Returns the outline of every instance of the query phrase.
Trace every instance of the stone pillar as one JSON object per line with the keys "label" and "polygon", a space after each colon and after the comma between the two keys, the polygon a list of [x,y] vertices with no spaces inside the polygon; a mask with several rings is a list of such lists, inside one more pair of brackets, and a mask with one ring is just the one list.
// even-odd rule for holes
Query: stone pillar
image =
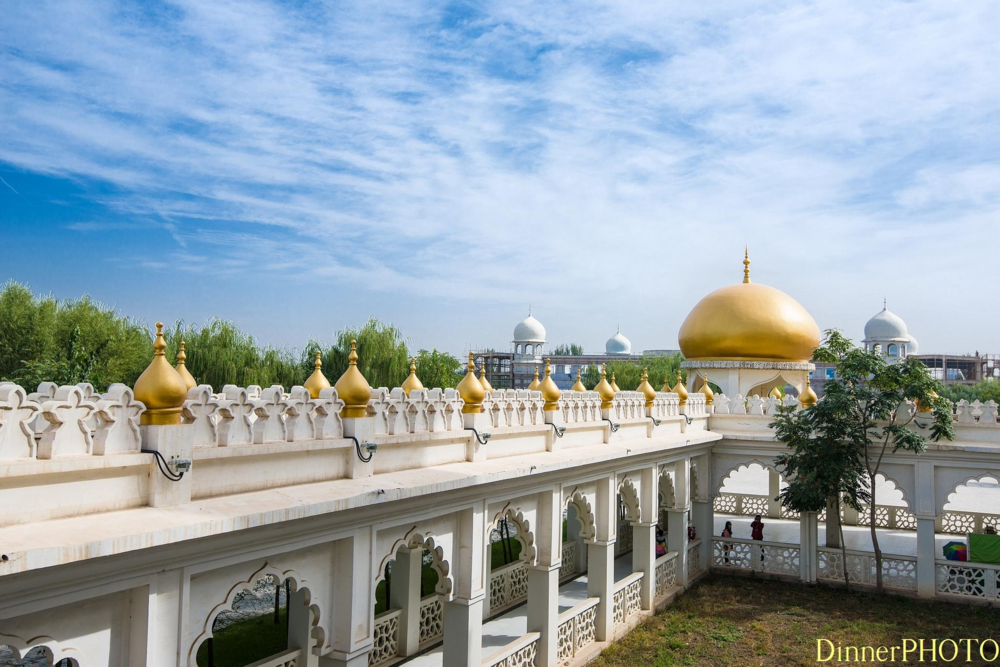
{"label": "stone pillar", "polygon": [[841,548],[840,533],[840,525],[841,521],[837,509],[837,504],[833,499],[828,499],[827,504],[825,534],[825,546],[833,548]]}
{"label": "stone pillar", "polygon": [[714,510],[712,499],[710,499],[698,500],[692,504],[692,520],[697,536],[701,539],[700,560],[699,566],[701,572],[709,572],[713,550]]}
{"label": "stone pillar", "polygon": [[559,575],[562,547],[562,491],[559,485],[539,491],[538,520],[536,531],[536,564],[528,569],[527,631],[540,633],[535,663],[539,667],[553,667],[557,664],[558,644],[558,613]]}
{"label": "stone pillar", "polygon": [[767,503],[768,509],[767,514],[769,518],[781,519],[781,502],[776,499],[780,492],[780,476],[778,472],[770,468],[766,468],[768,475],[768,492]]}
{"label": "stone pillar", "polygon": [[313,643],[311,635],[313,623],[314,612],[306,606],[306,596],[304,590],[298,590],[291,593],[288,603],[288,645],[290,649],[298,648],[302,649],[302,657],[297,664],[301,667],[315,667],[319,664],[318,657],[312,653]]}
{"label": "stone pillar", "polygon": [[596,640],[601,641],[608,641],[613,635],[613,606],[614,580],[614,561],[615,541],[594,541],[588,545],[588,584],[587,589],[588,597],[600,597],[600,602],[597,607],[597,616],[595,620]]}
{"label": "stone pillar", "polygon": [[[158,451],[168,462],[174,458],[191,460],[192,456],[194,428],[186,425],[142,425],[140,428],[142,449]],[[190,503],[193,470],[186,472],[179,481],[171,481],[160,472],[156,461],[151,459],[148,492],[148,501],[150,507],[163,507],[180,505]]]}
{"label": "stone pillar", "polygon": [[457,597],[443,605],[444,635],[444,667],[461,667],[481,664],[482,644],[483,595],[475,599]]}
{"label": "stone pillar", "polygon": [[671,508],[667,510],[668,514],[667,546],[668,552],[677,552],[675,571],[677,584],[687,586],[686,576],[687,570],[688,540],[687,535],[688,509]]}
{"label": "stone pillar", "polygon": [[803,512],[800,516],[800,579],[806,583],[816,583],[818,568],[818,514],[814,512]]}
{"label": "stone pillar", "polygon": [[413,656],[418,650],[419,640],[422,562],[423,548],[403,548],[398,551],[392,566],[389,609],[400,609],[398,637],[399,656]]}
{"label": "stone pillar", "polygon": [[[373,441],[375,433],[375,422],[374,417],[365,417],[361,418],[346,418],[342,419],[344,437],[354,436],[361,445],[361,454],[367,457],[368,455],[364,448],[365,443]],[[378,456],[377,451],[373,456],[372,461],[366,463],[360,460],[356,452],[348,453],[347,476],[352,479],[371,477],[374,469],[374,456]]]}
{"label": "stone pillar", "polygon": [[859,512],[846,504],[843,504],[843,514],[842,525],[857,526],[859,523]]}
{"label": "stone pillar", "polygon": [[485,584],[488,568],[486,560],[487,531],[486,504],[484,500],[474,502],[471,506],[458,512],[458,523],[453,555],[454,595],[453,600],[444,603],[444,666],[451,667],[481,664],[483,606],[486,593]]}
{"label": "stone pillar", "polygon": [[[481,434],[490,430],[492,426],[491,416],[483,412],[478,413],[462,413],[463,425],[466,428],[474,428]],[[466,447],[466,460],[469,462],[481,462],[486,460],[486,445],[481,445],[475,435],[472,431],[468,431],[468,441]]]}
{"label": "stone pillar", "polygon": [[921,597],[934,597],[936,593],[936,566],[935,517],[917,517],[917,594]]}
{"label": "stone pillar", "polygon": [[165,572],[156,573],[148,590],[148,616],[145,661],[139,663],[151,667],[177,667],[182,664],[180,658],[182,650],[181,643],[185,639],[187,624],[187,598],[189,594],[189,579],[182,570],[169,570]]}
{"label": "stone pillar", "polygon": [[374,580],[372,562],[372,551],[374,544],[374,529],[370,526],[356,529],[351,537],[338,540],[333,543],[332,556],[337,574],[334,580],[331,610],[332,621],[331,627],[339,629],[332,638],[333,650],[318,660],[319,667],[367,667],[369,656],[373,642]]}
{"label": "stone pillar", "polygon": [[643,572],[643,579],[640,586],[640,594],[642,609],[647,610],[654,607],[655,589],[656,533],[658,501],[658,469],[656,465],[642,469],[640,476],[639,501],[640,521],[633,522],[633,550],[632,559],[634,572]]}

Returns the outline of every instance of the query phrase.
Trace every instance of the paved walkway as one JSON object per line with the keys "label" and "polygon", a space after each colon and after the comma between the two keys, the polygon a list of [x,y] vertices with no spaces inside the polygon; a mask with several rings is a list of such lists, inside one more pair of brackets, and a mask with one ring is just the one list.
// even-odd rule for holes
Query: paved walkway
{"label": "paved walkway", "polygon": [[[482,658],[486,657],[527,633],[527,606],[523,604],[483,624],[482,635]],[[559,613],[563,613],[577,604],[587,599],[587,576],[584,575],[560,586],[559,605]],[[439,645],[430,651],[405,662],[408,667],[440,667],[443,663],[443,646]],[[615,559],[615,581],[620,581],[632,573],[632,558],[630,553]]]}

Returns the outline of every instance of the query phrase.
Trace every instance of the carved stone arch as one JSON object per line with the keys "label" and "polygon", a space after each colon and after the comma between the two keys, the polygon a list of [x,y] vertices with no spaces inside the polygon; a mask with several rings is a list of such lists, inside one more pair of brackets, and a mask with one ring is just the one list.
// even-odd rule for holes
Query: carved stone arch
{"label": "carved stone arch", "polygon": [[772,388],[776,386],[783,386],[789,383],[781,371],[777,371],[765,380],[759,382],[748,390],[745,395],[748,399],[756,394],[762,398],[766,399]]}
{"label": "carved stone arch", "polygon": [[626,519],[633,522],[640,521],[641,511],[638,492],[631,478],[625,477],[618,487],[618,493],[621,499],[622,504],[625,509]]}
{"label": "carved stone arch", "polygon": [[[737,472],[754,464],[758,464],[765,469],[776,472],[783,476],[782,471],[777,468],[773,461],[768,461],[754,458],[750,460],[741,462],[726,469],[721,474],[716,476],[713,485],[716,495],[722,493],[722,489],[725,481],[732,473]],[[768,495],[765,489],[765,495]]]}
{"label": "carved stone arch", "polygon": [[379,565],[374,583],[375,588],[385,577],[385,570],[390,561],[394,560],[398,551],[402,548],[416,549],[421,548],[428,550],[432,555],[431,567],[438,573],[438,583],[434,590],[450,599],[454,586],[453,578],[450,573],[450,562],[445,558],[443,548],[437,544],[435,537],[431,534],[424,535],[418,532],[415,525],[401,538],[395,541],[387,554],[382,560]]}
{"label": "carved stone arch", "polygon": [[33,637],[23,638],[19,636],[0,633],[0,645],[6,645],[14,651],[14,658],[23,659],[26,654],[37,648],[42,648],[46,653],[46,658],[55,666],[62,660],[69,660],[72,667],[79,667],[90,664],[80,650],[72,646],[64,645],[54,638],[44,635]]}
{"label": "carved stone arch", "polygon": [[945,510],[943,507],[952,501],[952,497],[956,495],[960,486],[965,486],[970,482],[982,480],[984,478],[992,478],[1000,481],[1000,470],[996,471],[987,471],[971,474],[951,485],[949,490],[939,494],[942,498],[935,506],[937,516],[942,516],[950,511],[965,511],[963,510]]}
{"label": "carved stone arch", "polygon": [[596,536],[596,522],[591,503],[587,500],[586,496],[578,492],[575,492],[567,498],[565,504],[566,507],[573,506],[577,513],[577,518],[581,524],[580,537],[585,540],[594,540]]}
{"label": "carved stone arch", "polygon": [[674,473],[672,465],[665,465],[660,467],[657,479],[657,487],[658,509],[672,508],[676,506],[676,488],[674,482]]}
{"label": "carved stone arch", "polygon": [[[913,502],[907,493],[906,484],[902,483],[898,477],[888,474],[883,468],[876,476],[876,480],[881,476],[886,482],[891,482],[896,489],[901,493],[903,501],[907,509],[912,512],[915,506]],[[862,478],[867,480],[867,476]],[[877,497],[875,501],[879,501]]]}
{"label": "carved stone arch", "polygon": [[192,667],[196,667],[197,654],[201,644],[211,636],[215,621],[219,614],[231,607],[239,591],[252,588],[259,579],[268,575],[276,577],[279,582],[289,579],[292,592],[304,591],[305,597],[305,604],[313,612],[310,633],[316,647],[325,646],[325,633],[320,624],[322,617],[322,606],[318,598],[314,598],[309,587],[309,581],[294,569],[280,570],[266,561],[264,565],[244,580],[233,585],[226,594],[225,600],[212,608],[200,632],[191,645],[188,656],[188,664]]}
{"label": "carved stone arch", "polygon": [[515,538],[521,545],[519,559],[533,566],[537,560],[537,554],[534,534],[531,528],[530,521],[519,511],[506,506],[495,515],[487,532],[487,539],[488,543],[493,530],[497,529],[499,522],[505,517],[517,527],[517,533]]}

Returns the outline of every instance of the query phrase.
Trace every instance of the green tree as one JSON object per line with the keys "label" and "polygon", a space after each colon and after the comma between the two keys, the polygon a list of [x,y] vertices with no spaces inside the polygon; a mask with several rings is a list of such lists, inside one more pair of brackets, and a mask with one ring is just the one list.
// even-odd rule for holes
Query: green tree
{"label": "green tree", "polygon": [[584,353],[582,345],[575,344],[561,344],[555,347],[551,354],[554,356],[582,356]]}
{"label": "green tree", "polygon": [[944,386],[941,392],[941,396],[954,403],[964,399],[971,403],[977,400],[984,402],[991,400],[1000,403],[1000,382],[991,378],[979,381],[976,385],[966,385],[956,384]]}
{"label": "green tree", "polygon": [[[809,475],[819,475],[814,469],[822,463],[822,458],[812,462],[796,457],[796,452],[807,446],[809,440],[816,442],[818,447],[845,447],[832,461],[832,471],[817,479],[818,487],[810,492],[795,491],[795,501],[814,507],[816,498],[837,491],[842,483],[850,482],[853,487],[844,490],[848,503],[868,503],[871,537],[876,559],[877,590],[883,591],[882,556],[876,530],[876,477],[887,452],[907,451],[918,454],[925,449],[927,440],[921,431],[928,428],[931,441],[954,438],[950,404],[935,393],[940,387],[922,363],[910,357],[891,364],[879,354],[858,348],[837,330],[827,330],[823,343],[814,353],[814,361],[837,364],[837,379],[826,382],[823,399],[800,415],[779,416],[775,423],[782,428],[777,435],[793,449],[789,455],[806,478],[801,484],[808,484]],[[913,401],[932,410],[925,423],[921,413],[912,409]]]}
{"label": "green tree", "polygon": [[347,328],[335,334],[336,343],[323,354],[323,369],[333,384],[347,370],[351,339],[357,341],[358,367],[372,387],[399,387],[409,373],[409,355],[406,342],[400,330],[391,324],[385,324],[374,318],[370,318],[361,328]]}
{"label": "green tree", "polygon": [[423,385],[428,388],[455,388],[462,377],[463,364],[455,357],[447,353],[439,352],[435,349],[429,352],[421,348],[416,356],[417,375]]}

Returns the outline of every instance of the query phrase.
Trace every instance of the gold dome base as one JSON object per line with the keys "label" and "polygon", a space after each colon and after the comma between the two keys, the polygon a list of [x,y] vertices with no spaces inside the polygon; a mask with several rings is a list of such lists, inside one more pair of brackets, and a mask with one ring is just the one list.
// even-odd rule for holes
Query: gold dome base
{"label": "gold dome base", "polygon": [[181,416],[182,408],[166,408],[156,409],[146,409],[140,416],[140,425],[153,425],[157,426],[176,425],[180,425],[182,421]]}

